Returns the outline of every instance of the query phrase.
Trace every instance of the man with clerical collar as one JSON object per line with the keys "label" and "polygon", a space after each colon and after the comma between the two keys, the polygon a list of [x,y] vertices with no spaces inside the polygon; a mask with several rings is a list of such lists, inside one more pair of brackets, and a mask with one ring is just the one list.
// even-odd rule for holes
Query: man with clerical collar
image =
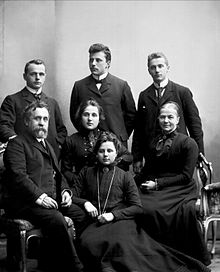
{"label": "man with clerical collar", "polygon": [[143,166],[143,157],[146,163],[148,163],[148,154],[150,145],[153,139],[160,133],[160,129],[158,119],[159,107],[169,101],[176,102],[180,108],[180,120],[178,128],[179,132],[190,135],[197,142],[200,152],[204,153],[203,131],[198,109],[194,101],[190,89],[180,85],[168,79],[168,73],[170,68],[167,57],[160,52],[149,54],[147,62],[148,66],[148,71],[154,81],[150,86],[139,94],[138,103],[137,120],[134,131],[132,145],[132,152],[134,160],[133,168],[135,173],[139,173]]}
{"label": "man with clerical collar", "polygon": [[43,61],[38,59],[29,61],[25,66],[23,77],[26,82],[26,86],[20,91],[16,93],[6,96],[1,106],[0,111],[0,141],[4,143],[15,137],[19,134],[24,132],[24,126],[22,118],[22,112],[25,107],[29,104],[37,99],[43,101],[48,104],[51,116],[48,131],[48,135],[47,140],[51,143],[58,158],[60,154],[60,150],[63,143],[67,134],[66,128],[63,122],[59,106],[56,100],[46,95],[42,90],[46,77],[46,70],[45,65]]}
{"label": "man with clerical collar", "polygon": [[79,207],[72,203],[72,193],[68,186],[66,181],[60,171],[57,158],[51,145],[47,140],[48,127],[50,118],[49,109],[45,102],[36,100],[27,106],[23,113],[23,119],[25,130],[20,134],[9,141],[5,150],[3,159],[5,168],[5,182],[3,182],[5,197],[5,204],[4,208],[8,216],[15,218],[22,218],[40,227],[47,238],[47,248],[45,264],[48,271],[70,271],[82,271],[82,265],[79,260],[74,246],[74,242],[68,232],[68,227],[64,215],[73,219],[77,227],[77,222],[81,222],[85,215]]}
{"label": "man with clerical collar", "polygon": [[90,75],[74,83],[70,103],[70,117],[74,126],[76,125],[75,118],[76,112],[80,103],[87,100],[92,97],[94,99],[103,107],[105,115],[105,120],[101,120],[99,127],[102,130],[107,130],[113,132],[125,146],[127,146],[127,142],[133,130],[134,126],[136,110],[135,104],[131,90],[127,82],[117,77],[110,74],[109,70],[111,62],[111,51],[107,46],[98,43],[90,46],[89,51],[89,66],[91,73]]}

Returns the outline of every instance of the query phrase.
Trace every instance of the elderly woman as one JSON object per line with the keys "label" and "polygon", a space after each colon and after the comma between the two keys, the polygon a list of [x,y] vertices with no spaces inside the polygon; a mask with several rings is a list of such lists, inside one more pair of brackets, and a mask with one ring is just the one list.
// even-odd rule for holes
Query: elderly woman
{"label": "elderly woman", "polygon": [[140,189],[141,198],[144,210],[144,214],[141,223],[149,234],[158,241],[170,246],[191,256],[207,265],[210,264],[210,258],[203,240],[201,230],[197,218],[195,204],[197,197],[196,184],[193,178],[193,175],[198,156],[198,148],[196,142],[191,138],[183,134],[177,132],[179,120],[179,105],[171,101],[163,105],[160,109],[158,120],[161,128],[161,134],[152,142],[149,157],[148,164],[145,165],[141,174],[135,177],[136,182]]}
{"label": "elderly woman", "polygon": [[[85,166],[92,166],[95,162],[95,156],[93,152],[93,148],[99,136],[102,132],[98,127],[100,120],[104,120],[104,113],[102,108],[92,97],[86,101],[80,104],[75,117],[78,131],[70,136],[67,137],[63,147],[62,154],[62,171],[68,182],[70,187],[72,187],[76,180],[79,172]],[[116,160],[119,167],[125,170],[132,162],[132,156],[130,152],[122,145]]]}

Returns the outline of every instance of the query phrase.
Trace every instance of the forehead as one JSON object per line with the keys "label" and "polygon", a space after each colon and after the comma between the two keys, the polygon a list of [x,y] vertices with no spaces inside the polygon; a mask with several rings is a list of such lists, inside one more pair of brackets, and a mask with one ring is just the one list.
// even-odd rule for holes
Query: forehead
{"label": "forehead", "polygon": [[28,67],[28,68],[27,72],[30,73],[34,72],[37,73],[43,73],[41,72],[45,73],[45,66],[42,64],[36,65],[38,64],[30,64]]}
{"label": "forehead", "polygon": [[155,58],[150,61],[149,66],[153,66],[160,65],[161,64],[166,65],[165,61],[166,60],[162,57],[158,58]]}
{"label": "forehead", "polygon": [[36,108],[36,110],[32,111],[32,117],[40,116],[43,117],[49,117],[49,113],[47,109],[48,108]]}
{"label": "forehead", "polygon": [[164,107],[160,110],[160,115],[174,115],[178,116],[178,114],[176,108],[172,105],[168,105]]}
{"label": "forehead", "polygon": [[106,56],[104,52],[102,51],[101,51],[94,53],[90,54],[90,59],[94,59],[98,58],[102,59],[106,59]]}
{"label": "forehead", "polygon": [[86,107],[84,111],[85,112],[93,112],[98,114],[99,112],[97,107],[95,106],[90,105]]}
{"label": "forehead", "polygon": [[115,150],[115,147],[113,142],[109,141],[108,141],[106,142],[105,142],[101,144],[99,149],[111,149]]}

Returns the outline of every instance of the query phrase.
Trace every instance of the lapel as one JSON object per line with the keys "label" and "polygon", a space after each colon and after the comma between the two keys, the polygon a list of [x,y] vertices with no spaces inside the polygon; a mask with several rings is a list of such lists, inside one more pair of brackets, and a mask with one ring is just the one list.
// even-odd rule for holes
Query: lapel
{"label": "lapel", "polygon": [[147,96],[149,99],[153,101],[153,103],[157,105],[158,104],[158,100],[156,96],[154,84],[152,84],[148,89]]}
{"label": "lapel", "polygon": [[102,94],[108,90],[111,84],[111,76],[109,73],[103,82],[99,90],[98,89],[96,85],[94,80],[93,79],[92,75],[89,76],[88,81],[86,84],[87,84],[88,89],[89,89],[96,94],[100,96],[102,95],[100,94]]}
{"label": "lapel", "polygon": [[94,80],[93,79],[92,75],[91,74],[88,78],[88,80],[86,84],[89,90],[90,90],[97,95],[101,96],[101,95],[96,85]]}
{"label": "lapel", "polygon": [[32,93],[27,90],[26,87],[23,89],[22,89],[21,93],[24,100],[28,102],[29,103],[30,103],[35,99]]}
{"label": "lapel", "polygon": [[[35,99],[33,94],[26,88],[26,87],[22,89],[21,92],[23,99],[29,103],[33,102]],[[42,92],[41,99],[43,101],[46,103],[48,102],[48,98],[45,94],[45,93]]]}
{"label": "lapel", "polygon": [[105,78],[102,85],[101,86],[100,90],[99,90],[102,94],[107,91],[108,91],[111,85],[111,75],[108,73],[107,77]]}
{"label": "lapel", "polygon": [[[173,98],[173,90],[174,92],[172,82],[169,80],[164,93],[160,100],[159,104],[161,105],[168,101],[172,100]],[[158,100],[156,96],[154,84],[152,84],[149,88],[147,94],[148,98],[153,101],[157,106],[158,104]]]}
{"label": "lapel", "polygon": [[172,82],[169,80],[167,85],[166,88],[166,89],[163,96],[161,97],[160,104],[163,104],[168,101],[173,100],[173,91],[174,91],[172,86]]}

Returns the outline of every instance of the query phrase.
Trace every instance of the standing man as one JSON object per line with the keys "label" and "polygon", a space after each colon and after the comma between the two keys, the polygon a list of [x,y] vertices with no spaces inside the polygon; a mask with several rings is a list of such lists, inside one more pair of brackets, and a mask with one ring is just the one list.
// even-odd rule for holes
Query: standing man
{"label": "standing man", "polygon": [[22,218],[28,220],[35,225],[40,227],[45,235],[48,239],[48,249],[46,255],[50,272],[54,271],[58,272],[63,271],[82,271],[82,266],[77,256],[73,242],[68,232],[68,228],[63,214],[69,217],[77,223],[85,215],[78,206],[72,204],[72,194],[67,185],[66,181],[59,170],[57,159],[52,147],[46,139],[47,138],[49,119],[49,110],[46,103],[39,101],[34,101],[26,107],[23,116],[24,128],[23,133],[9,141],[3,157],[6,171],[6,178],[4,183],[6,195],[5,206],[5,212],[15,218]]}
{"label": "standing man", "polygon": [[200,152],[204,153],[203,133],[201,121],[198,109],[193,99],[191,91],[185,87],[175,83],[168,79],[169,65],[168,60],[164,54],[159,52],[160,53],[153,53],[148,56],[148,70],[153,80],[153,84],[139,94],[138,105],[137,120],[134,132],[132,146],[132,151],[134,158],[134,172],[138,174],[143,166],[143,158],[145,159],[145,163],[147,163],[148,157],[149,146],[151,142],[158,134],[160,130],[158,119],[159,108],[165,103],[169,101],[175,101],[180,107],[180,118],[178,131],[185,134],[189,134],[197,143]]}
{"label": "standing man", "polygon": [[73,124],[77,129],[75,118],[76,112],[80,103],[92,97],[103,107],[105,115],[105,120],[101,120],[99,127],[103,130],[107,130],[112,132],[117,135],[121,142],[127,147],[127,141],[134,128],[135,116],[136,111],[135,104],[130,88],[127,82],[110,74],[109,70],[111,62],[111,52],[107,46],[100,44],[93,44],[89,49],[89,66],[91,74],[83,79],[75,82],[72,92],[70,104],[70,117]]}
{"label": "standing man", "polygon": [[25,107],[37,99],[43,101],[48,104],[49,109],[50,113],[50,121],[48,131],[48,137],[47,139],[53,147],[58,158],[60,154],[60,149],[67,135],[67,131],[65,126],[64,126],[59,106],[56,100],[52,98],[47,96],[42,90],[46,77],[46,70],[44,62],[42,60],[36,59],[28,62],[25,66],[23,77],[26,82],[26,87],[20,91],[6,97],[3,102],[0,109],[0,141],[4,143],[15,137],[18,134],[23,134],[25,127],[23,123],[22,114]]}

